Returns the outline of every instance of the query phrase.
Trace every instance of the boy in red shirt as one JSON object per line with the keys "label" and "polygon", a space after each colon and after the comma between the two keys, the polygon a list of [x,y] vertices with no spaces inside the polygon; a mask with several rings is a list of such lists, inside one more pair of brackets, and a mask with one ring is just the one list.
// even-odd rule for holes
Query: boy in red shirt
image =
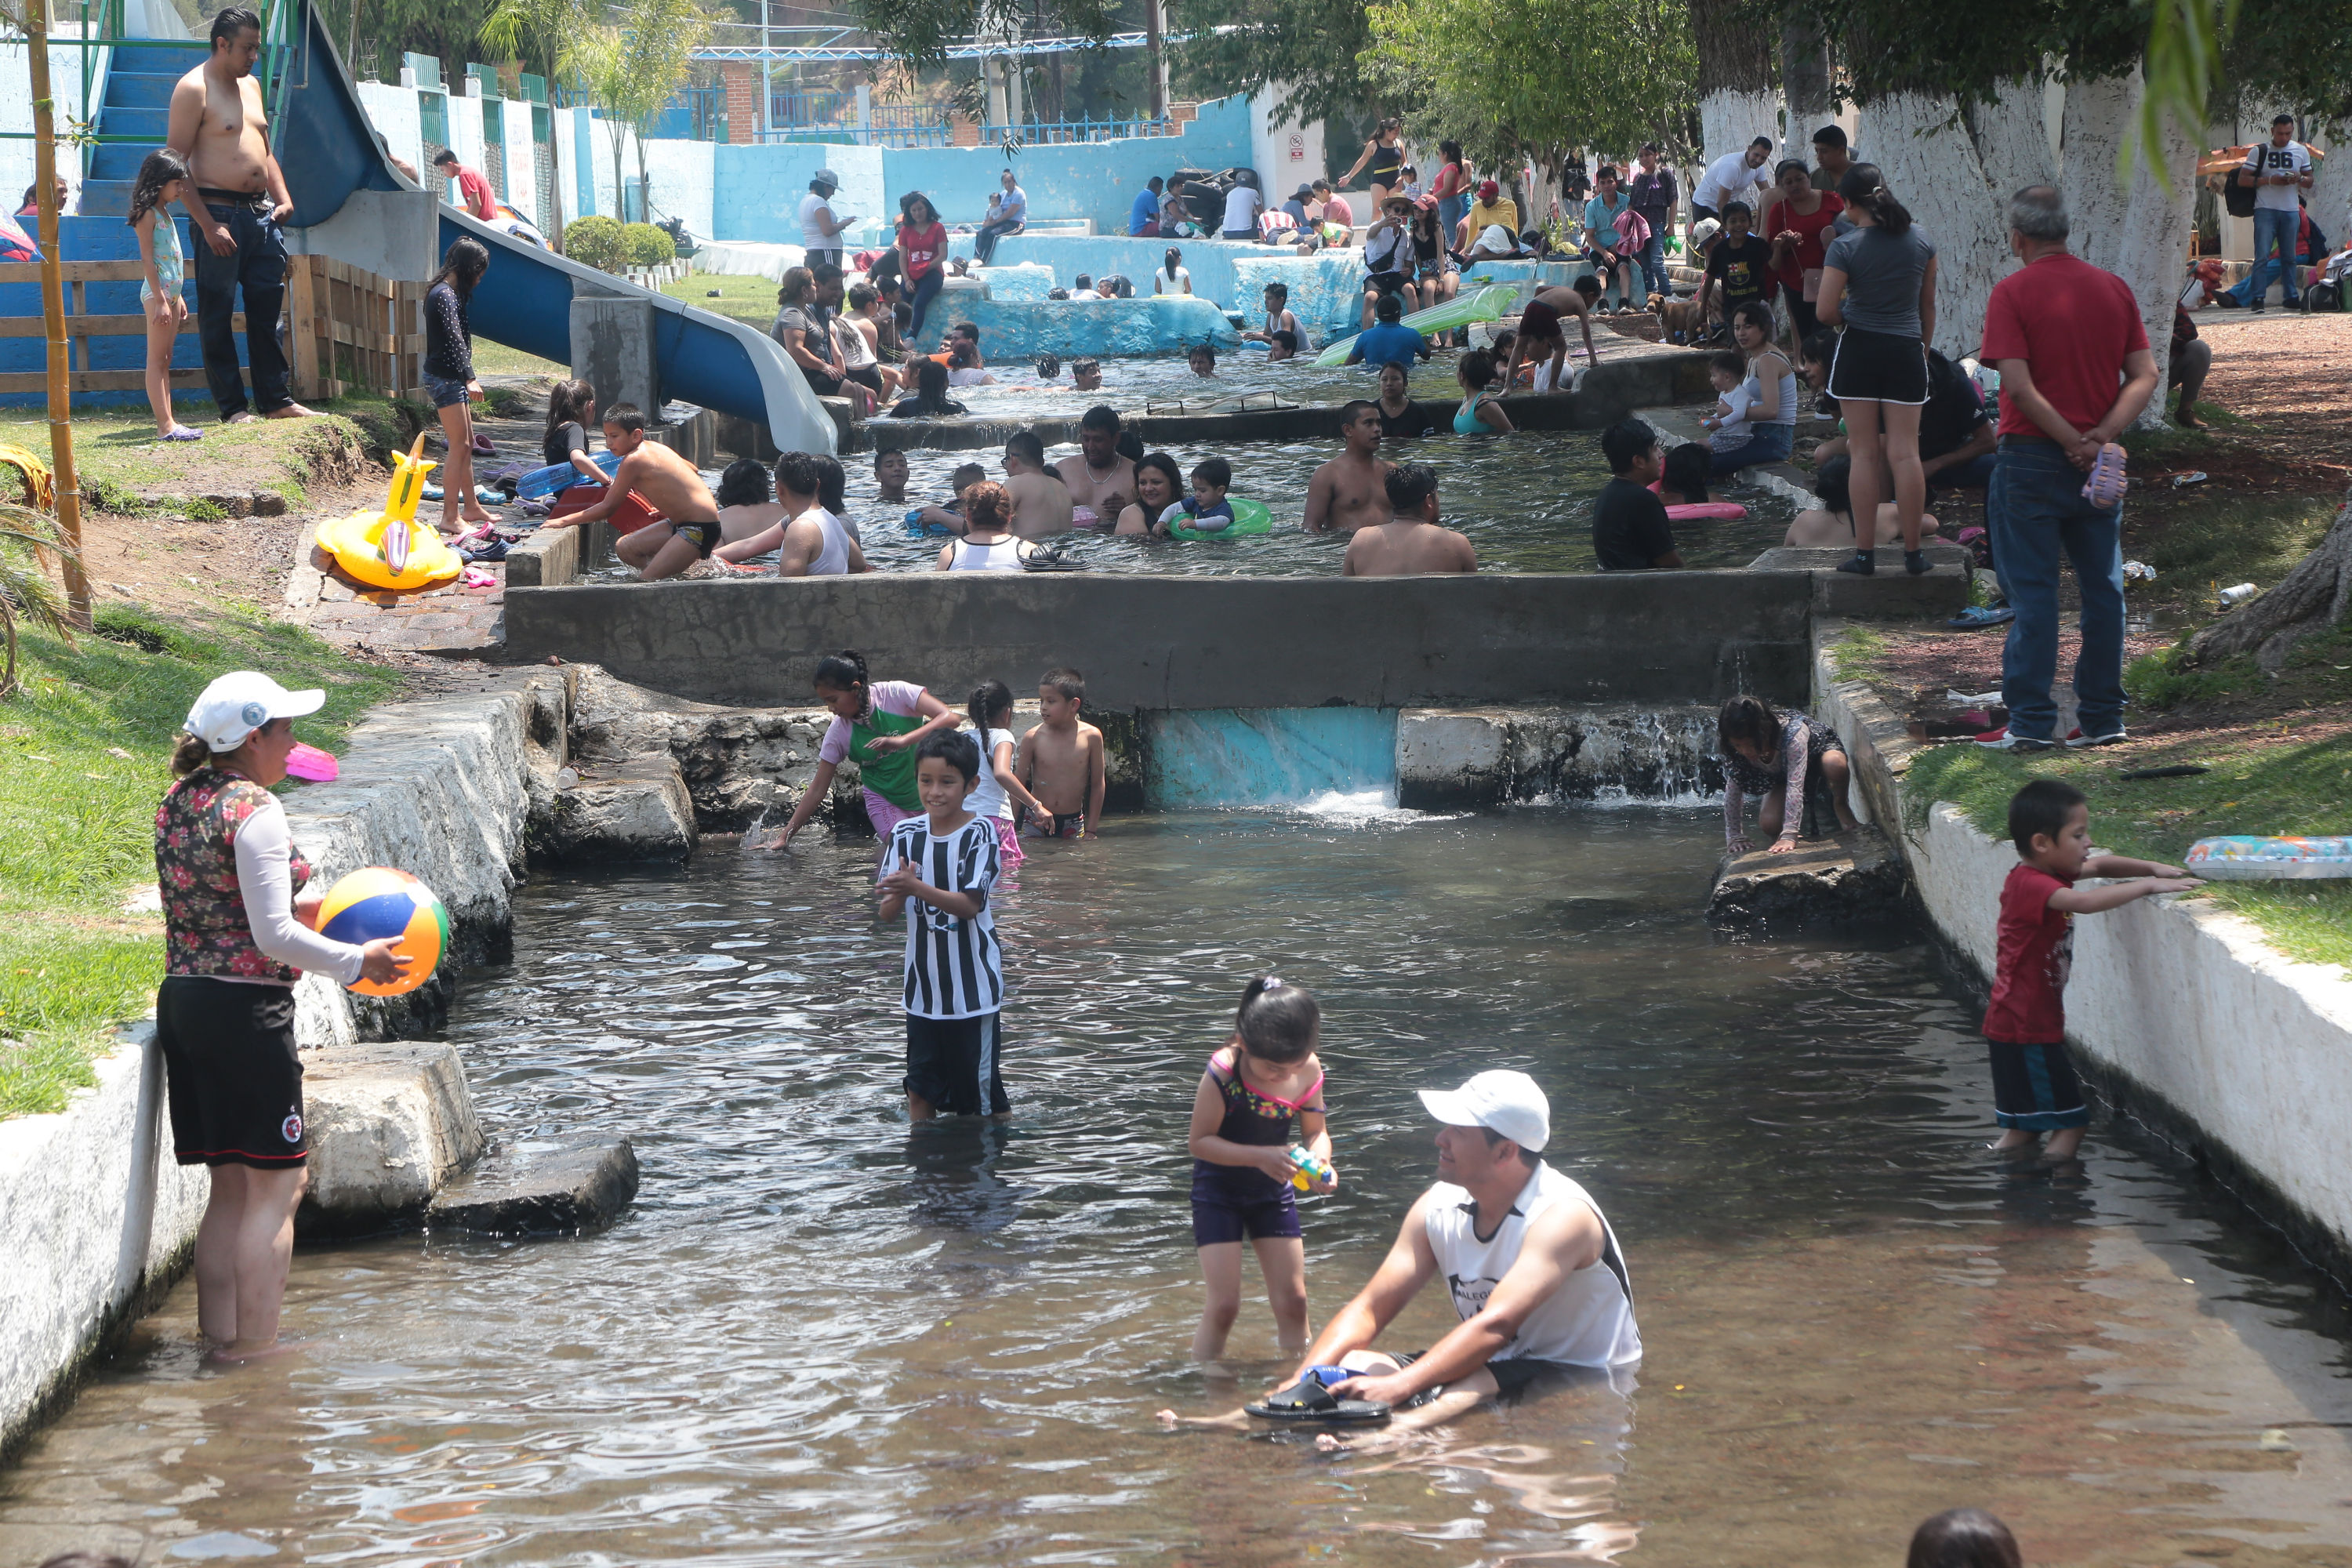
{"label": "boy in red shirt", "polygon": [[[2072,785],[2054,779],[2036,779],[2014,795],[2009,809],[2009,829],[2021,860],[2005,880],[2000,899],[1995,983],[1982,1027],[1990,1050],[2000,1139],[1991,1147],[1997,1153],[2032,1148],[2045,1131],[2052,1134],[2043,1156],[2053,1163],[2074,1157],[2089,1120],[2087,1107],[2064,1050],[2063,990],[2071,966],[2074,916],[2104,911],[2150,895],[2189,890],[2200,884],[2178,867],[2091,852],[2086,797]],[[2140,879],[2094,889],[2078,889],[2074,883],[2083,877]]]}

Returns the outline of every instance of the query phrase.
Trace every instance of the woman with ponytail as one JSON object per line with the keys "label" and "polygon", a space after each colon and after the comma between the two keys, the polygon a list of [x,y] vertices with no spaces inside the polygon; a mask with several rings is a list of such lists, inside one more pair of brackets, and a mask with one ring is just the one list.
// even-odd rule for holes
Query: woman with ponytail
{"label": "woman with ponytail", "polygon": [[1838,192],[1855,227],[1829,244],[1815,310],[1822,326],[1843,327],[1831,369],[1828,392],[1839,404],[1846,423],[1853,461],[1849,492],[1857,526],[1856,553],[1837,570],[1865,575],[1874,571],[1874,521],[1882,494],[1891,487],[1905,546],[1906,572],[1926,573],[1928,560],[1920,546],[1926,487],[1918,449],[1919,414],[1928,396],[1927,348],[1935,328],[1936,250],[1888,190],[1876,165],[1854,164],[1843,174]]}
{"label": "woman with ponytail", "polygon": [[846,649],[819,658],[813,679],[813,689],[834,718],[819,746],[819,763],[782,833],[769,847],[782,849],[829,796],[837,767],[845,759],[858,763],[864,803],[875,832],[887,841],[894,825],[923,810],[915,784],[917,745],[932,735],[955,729],[958,715],[919,684],[898,681],[870,682],[864,656]]}

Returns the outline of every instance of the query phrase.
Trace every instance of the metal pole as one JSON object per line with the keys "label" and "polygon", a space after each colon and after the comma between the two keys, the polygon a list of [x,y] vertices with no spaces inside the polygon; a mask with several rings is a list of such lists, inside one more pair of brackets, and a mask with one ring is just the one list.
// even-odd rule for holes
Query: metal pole
{"label": "metal pole", "polygon": [[1166,78],[1163,58],[1163,23],[1161,0],[1146,0],[1147,46],[1149,56],[1148,72],[1150,117],[1155,121],[1164,121],[1167,115]]}
{"label": "metal pole", "polygon": [[771,19],[772,0],[761,0],[761,44],[763,54],[761,63],[761,100],[756,123],[760,130],[759,141],[769,141],[768,132],[772,132],[772,64],[766,52],[772,47]]}
{"label": "metal pole", "polygon": [[78,479],[75,471],[70,417],[70,370],[59,245],[54,138],[54,110],[47,48],[48,0],[34,0],[25,7],[35,120],[36,181],[38,192],[43,301],[47,341],[47,401],[52,448],[52,471],[58,525],[71,550],[62,563],[71,620],[84,629],[92,625],[89,586],[79,563],[80,535]]}

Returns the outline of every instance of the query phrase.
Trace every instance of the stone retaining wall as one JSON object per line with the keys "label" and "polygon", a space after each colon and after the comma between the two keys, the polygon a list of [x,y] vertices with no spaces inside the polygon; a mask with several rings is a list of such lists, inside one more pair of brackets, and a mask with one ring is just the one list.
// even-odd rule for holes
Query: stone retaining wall
{"label": "stone retaining wall", "polygon": [[[2197,900],[2167,896],[2077,920],[2066,1005],[2069,1042],[2102,1096],[2225,1184],[2340,1280],[2352,1280],[2352,1170],[2342,1152],[2352,1141],[2352,984],[2338,966],[2299,963],[2278,953],[2250,921]],[[1979,832],[1956,806],[1936,802],[1916,827],[1906,820],[1903,779],[1916,748],[1900,720],[1863,683],[1838,681],[1828,652],[1844,628],[1830,621],[1815,627],[1815,711],[1846,740],[1863,794],[1906,859],[1924,910],[1958,960],[1988,984],[1994,964],[2000,888],[2017,858],[2012,846]]]}

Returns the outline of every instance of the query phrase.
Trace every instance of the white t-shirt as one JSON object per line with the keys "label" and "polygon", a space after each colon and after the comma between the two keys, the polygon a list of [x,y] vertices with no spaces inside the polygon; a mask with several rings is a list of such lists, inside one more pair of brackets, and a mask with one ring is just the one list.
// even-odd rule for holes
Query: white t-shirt
{"label": "white t-shirt", "polygon": [[1189,294],[1191,283],[1189,269],[1180,264],[1171,279],[1164,264],[1153,271],[1154,295],[1175,295]]}
{"label": "white t-shirt", "polygon": [[1558,1205],[1580,1205],[1591,1209],[1601,1226],[1605,1245],[1597,1263],[1570,1274],[1521,1321],[1517,1334],[1493,1360],[1524,1359],[1611,1370],[1633,1366],[1643,1354],[1623,1255],[1606,1219],[1583,1187],[1547,1164],[1538,1164],[1495,1235],[1482,1242],[1475,1234],[1475,1205],[1465,1189],[1444,1183],[1429,1189],[1424,1215],[1426,1234],[1458,1318],[1466,1322],[1485,1310],[1490,1293],[1517,1261],[1528,1229],[1540,1214]]}
{"label": "white t-shirt", "polygon": [[[2242,167],[2263,177],[2288,174],[2299,176],[2311,172],[2309,153],[2302,143],[2292,141],[2283,149],[2266,140],[2253,145]],[[2255,208],[2295,212],[2299,206],[2300,186],[2295,183],[2283,185],[2256,185],[2254,200]]]}
{"label": "white t-shirt", "polygon": [[1013,743],[1014,738],[1009,729],[990,729],[984,736],[975,731],[972,738],[980,743],[981,767],[977,781],[963,803],[963,808],[982,818],[1000,817],[1009,819],[1013,815],[1009,795],[993,773],[992,755],[999,743]]}
{"label": "white t-shirt", "polygon": [[1257,216],[1262,205],[1260,195],[1254,187],[1237,184],[1230,191],[1226,199],[1223,230],[1227,233],[1248,232],[1255,234]]}
{"label": "white t-shirt", "polygon": [[1706,206],[1719,215],[1727,204],[1735,200],[1745,201],[1754,207],[1756,193],[1772,184],[1769,160],[1764,167],[1750,167],[1746,162],[1746,149],[1723,155],[1709,165],[1691,196],[1694,204]]}
{"label": "white t-shirt", "polygon": [[798,214],[804,249],[835,251],[844,248],[844,238],[840,234],[827,235],[818,221],[818,215],[824,214],[830,221],[841,222],[841,216],[829,212],[829,199],[811,190],[801,198]]}

